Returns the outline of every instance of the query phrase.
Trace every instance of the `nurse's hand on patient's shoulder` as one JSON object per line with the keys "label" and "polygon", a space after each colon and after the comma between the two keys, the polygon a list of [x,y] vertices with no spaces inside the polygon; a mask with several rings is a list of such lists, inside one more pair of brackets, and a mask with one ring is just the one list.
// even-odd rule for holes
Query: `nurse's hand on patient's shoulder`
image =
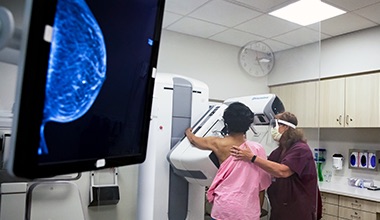
{"label": "nurse's hand on patient's shoulder", "polygon": [[251,159],[254,155],[250,148],[245,146],[245,144],[243,148],[234,145],[231,149],[230,151],[231,155],[235,157],[237,160],[241,160],[250,161]]}

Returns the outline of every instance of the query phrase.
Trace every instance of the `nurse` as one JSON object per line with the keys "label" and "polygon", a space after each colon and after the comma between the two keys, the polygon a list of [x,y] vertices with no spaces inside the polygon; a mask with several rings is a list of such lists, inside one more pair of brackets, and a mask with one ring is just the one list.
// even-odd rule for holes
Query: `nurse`
{"label": "nurse", "polygon": [[231,155],[240,160],[250,161],[254,164],[272,175],[272,183],[267,192],[271,206],[270,220],[315,220],[321,218],[321,205],[320,194],[317,182],[317,176],[316,167],[313,155],[301,130],[296,128],[298,121],[295,115],[289,112],[285,112],[277,115],[272,122],[272,136],[274,140],[278,142],[278,147],[269,155],[268,159],[263,158],[253,152],[248,148],[242,148],[237,146],[231,147]]}

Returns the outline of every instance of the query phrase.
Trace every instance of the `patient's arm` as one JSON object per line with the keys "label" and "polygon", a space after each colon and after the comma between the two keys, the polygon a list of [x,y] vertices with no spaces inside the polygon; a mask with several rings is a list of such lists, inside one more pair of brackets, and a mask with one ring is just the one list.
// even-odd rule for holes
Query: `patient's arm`
{"label": "patient's arm", "polygon": [[210,150],[215,151],[216,149],[216,143],[217,139],[220,139],[217,137],[211,137],[213,136],[207,137],[199,137],[194,135],[191,128],[187,128],[185,133],[187,137],[190,142],[191,143],[198,148],[204,150]]}

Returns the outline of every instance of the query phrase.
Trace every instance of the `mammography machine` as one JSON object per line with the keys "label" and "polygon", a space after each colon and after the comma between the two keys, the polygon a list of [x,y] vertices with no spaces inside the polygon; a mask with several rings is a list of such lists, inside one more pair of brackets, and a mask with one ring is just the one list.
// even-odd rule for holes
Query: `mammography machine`
{"label": "mammography machine", "polygon": [[237,101],[244,103],[255,113],[254,123],[251,127],[251,131],[255,132],[254,126],[267,126],[275,114],[285,111],[281,101],[273,94],[258,95],[227,99],[222,103],[210,106],[208,102],[208,89],[206,85],[199,81],[181,76],[168,74],[157,74],[154,95],[150,135],[148,142],[148,151],[146,161],[140,165],[139,174],[138,207],[137,219],[141,220],[166,219],[177,219],[196,220],[204,218],[205,187],[210,185],[218,169],[219,165],[217,158],[211,151],[198,149],[192,145],[184,135],[185,128],[192,127],[196,136],[224,136],[224,130],[223,113],[230,103]]}
{"label": "mammography machine", "polygon": [[[252,132],[256,133],[255,126],[268,125],[270,120],[275,114],[285,111],[282,102],[273,94],[265,94],[263,95],[258,95],[235,98],[227,99],[220,105],[212,107],[201,119],[193,128],[195,135],[203,137],[208,136],[224,136],[224,130],[223,113],[230,103],[235,102],[240,102],[248,106],[255,114],[253,123],[250,127]],[[196,183],[205,186],[210,186],[219,166],[216,156],[210,151],[201,150],[191,145],[191,144],[186,137],[172,149],[168,155],[168,159],[176,173],[184,177],[191,183]]]}

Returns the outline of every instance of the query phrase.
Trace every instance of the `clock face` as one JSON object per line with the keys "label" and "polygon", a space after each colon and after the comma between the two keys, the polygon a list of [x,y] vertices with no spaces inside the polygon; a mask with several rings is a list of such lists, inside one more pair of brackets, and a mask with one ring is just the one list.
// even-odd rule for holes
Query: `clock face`
{"label": "clock face", "polygon": [[242,68],[249,74],[256,77],[264,76],[268,74],[273,69],[274,63],[274,56],[273,52],[270,47],[266,44],[262,42],[256,41],[252,41],[247,44],[240,50],[239,57],[239,61]]}

